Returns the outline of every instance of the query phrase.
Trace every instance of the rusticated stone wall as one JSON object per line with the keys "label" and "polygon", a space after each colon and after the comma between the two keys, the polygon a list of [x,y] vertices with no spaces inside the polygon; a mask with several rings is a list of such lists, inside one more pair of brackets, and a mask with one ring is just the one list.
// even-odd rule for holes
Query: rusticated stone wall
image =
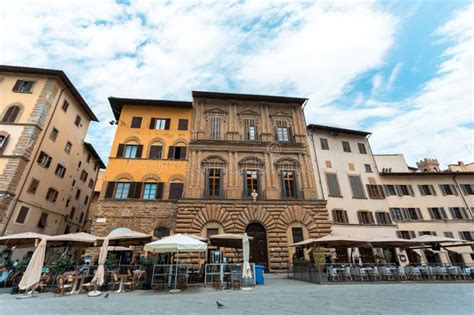
{"label": "rusticated stone wall", "polygon": [[[289,245],[293,242],[287,238],[287,232],[291,224],[297,222],[306,228],[310,238],[323,237],[331,232],[331,227],[325,201],[274,201],[259,201],[255,203],[245,200],[205,200],[183,199],[178,202],[179,210],[176,220],[176,233],[203,234],[206,223],[219,223],[223,228],[225,233],[243,233],[248,225],[253,222],[258,222],[265,228],[267,236],[267,247],[269,266],[270,271],[286,270],[290,259]],[[235,252],[227,252],[226,255],[232,257]]]}

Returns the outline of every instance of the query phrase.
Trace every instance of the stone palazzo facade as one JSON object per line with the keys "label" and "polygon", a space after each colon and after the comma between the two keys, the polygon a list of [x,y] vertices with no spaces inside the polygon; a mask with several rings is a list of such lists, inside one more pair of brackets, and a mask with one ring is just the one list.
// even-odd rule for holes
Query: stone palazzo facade
{"label": "stone palazzo facade", "polygon": [[[208,237],[218,233],[247,233],[255,238],[251,244],[251,261],[265,265],[268,271],[286,270],[294,257],[301,257],[308,254],[301,252],[296,253],[291,244],[311,237],[320,237],[330,233],[331,229],[325,200],[320,197],[312,168],[303,111],[303,107],[307,100],[302,98],[206,92],[194,91],[189,126],[189,141],[183,142],[179,162],[169,154],[164,154],[161,159],[168,157],[168,163],[188,163],[181,179],[184,183],[181,196],[171,192],[173,174],[164,174],[168,169],[161,169],[145,154],[110,159],[92,226],[92,232],[103,236],[115,228],[124,226],[160,237],[175,233],[189,233]],[[170,116],[168,101],[138,100],[124,100],[120,112],[114,111],[119,125],[111,154],[112,158],[119,143],[130,145],[126,140],[132,136],[146,145],[143,139],[145,132],[151,137],[157,137],[161,133],[173,135],[173,121],[184,117],[185,113]],[[171,118],[171,127],[167,130],[149,130],[148,117]],[[163,188],[151,199],[149,187],[154,187],[152,178],[160,178]],[[124,194],[122,190],[125,186],[142,191]],[[129,127],[142,118],[144,122],[141,126]],[[147,176],[135,176],[134,169],[147,174]],[[226,255],[232,259],[236,251],[226,251]],[[161,151],[166,152],[168,143],[164,142]],[[118,160],[124,165],[119,167]]]}

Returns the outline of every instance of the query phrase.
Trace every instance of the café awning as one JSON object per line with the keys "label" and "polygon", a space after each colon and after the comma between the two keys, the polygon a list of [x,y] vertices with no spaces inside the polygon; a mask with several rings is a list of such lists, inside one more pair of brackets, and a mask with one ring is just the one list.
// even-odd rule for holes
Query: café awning
{"label": "caf\u00e9 awning", "polygon": [[412,241],[425,244],[446,243],[466,243],[467,241],[465,240],[453,238],[444,237],[432,235],[423,235],[412,239],[410,240]]}
{"label": "caf\u00e9 awning", "polygon": [[196,239],[192,237],[180,234],[169,236],[161,239],[144,245],[144,249],[151,252],[158,253],[164,253],[187,252],[201,252],[207,250],[207,244]]}
{"label": "caf\u00e9 awning", "polygon": [[415,241],[411,239],[405,239],[393,237],[382,237],[378,238],[374,238],[366,241],[369,242],[374,247],[406,247],[420,244],[420,242]]}
{"label": "caf\u00e9 awning", "polygon": [[320,238],[312,238],[295,243],[290,246],[304,246],[309,247],[315,245],[328,248],[345,247],[371,247],[371,244],[366,240],[352,238],[344,236],[331,235],[327,235]]}

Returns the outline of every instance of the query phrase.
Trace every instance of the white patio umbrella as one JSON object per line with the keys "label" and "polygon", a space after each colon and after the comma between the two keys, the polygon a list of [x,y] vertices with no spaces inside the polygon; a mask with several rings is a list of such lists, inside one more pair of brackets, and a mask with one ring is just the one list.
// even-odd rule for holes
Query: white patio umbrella
{"label": "white patio umbrella", "polygon": [[[252,278],[251,269],[249,262],[250,250],[250,244],[249,239],[247,233],[244,233],[243,236],[242,244],[243,252],[243,259],[242,278],[244,279],[248,279]],[[248,291],[251,288],[247,288]]]}
{"label": "white patio umbrella", "polygon": [[179,252],[202,252],[207,250],[207,244],[196,239],[192,237],[180,234],[169,236],[161,239],[144,245],[144,250],[149,251],[155,253],[176,253],[176,265],[175,284],[175,288],[174,292],[180,292],[177,289],[177,279],[179,260]]}
{"label": "white patio umbrella", "polygon": [[46,237],[48,237],[48,235],[41,234],[32,232],[26,232],[22,233],[14,234],[0,237],[0,245],[5,245],[26,247],[30,247],[37,246],[40,240]]}
{"label": "white patio umbrella", "polygon": [[46,243],[47,241],[44,237],[36,248],[33,254],[25,272],[23,275],[18,287],[22,290],[25,290],[32,287],[37,284],[40,280],[45,256],[46,248]]}

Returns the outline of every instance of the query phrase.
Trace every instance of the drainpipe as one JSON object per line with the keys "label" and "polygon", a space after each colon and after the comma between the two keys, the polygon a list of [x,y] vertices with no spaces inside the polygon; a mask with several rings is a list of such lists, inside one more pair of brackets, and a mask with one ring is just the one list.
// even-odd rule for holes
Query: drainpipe
{"label": "drainpipe", "polygon": [[61,90],[57,100],[50,118],[46,126],[43,130],[44,131],[39,143],[36,151],[33,158],[31,159],[31,163],[27,172],[24,180],[16,197],[13,202],[13,206],[10,208],[11,210],[8,217],[1,235],[4,235],[12,217],[17,204],[22,193],[26,185],[27,180],[29,179],[29,175],[34,165],[41,147],[43,143],[45,137],[50,126],[55,113],[62,95],[65,90],[64,88]]}

